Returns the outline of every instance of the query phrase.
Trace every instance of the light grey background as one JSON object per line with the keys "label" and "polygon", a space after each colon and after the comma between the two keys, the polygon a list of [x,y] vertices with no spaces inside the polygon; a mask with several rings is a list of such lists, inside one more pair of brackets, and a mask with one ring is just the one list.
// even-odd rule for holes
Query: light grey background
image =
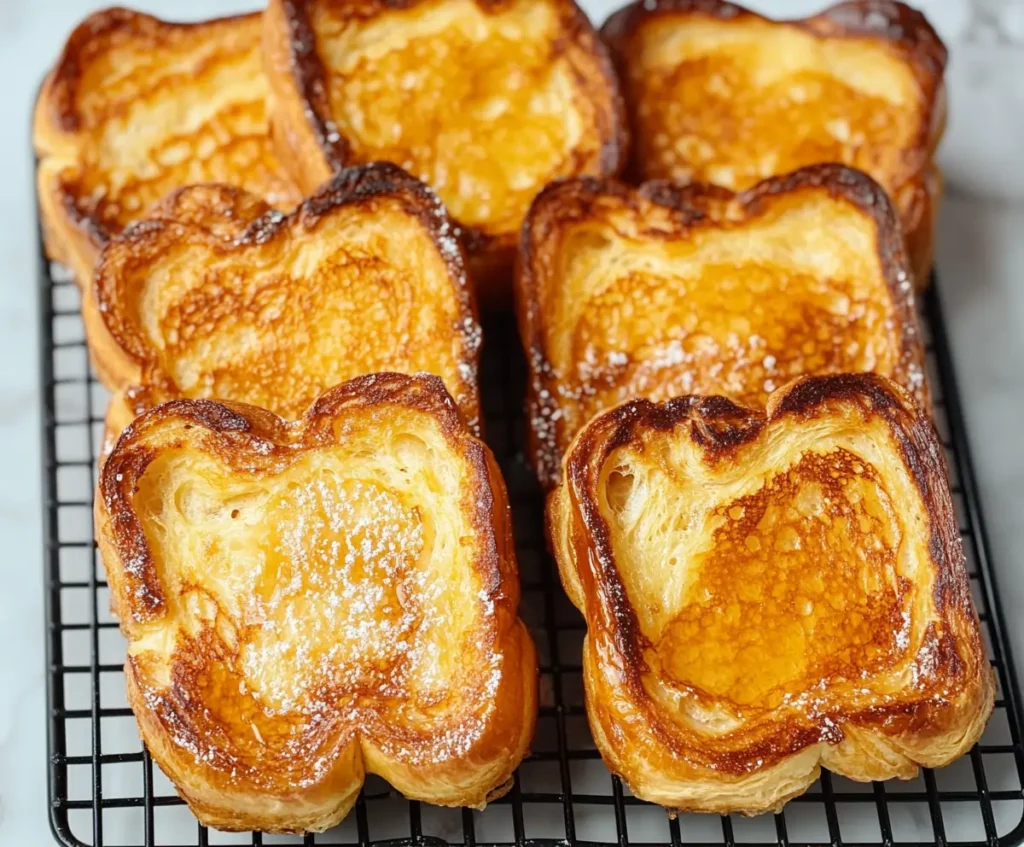
{"label": "light grey background", "polygon": [[[1005,611],[1009,612],[1016,656],[1024,658],[1024,627],[1019,614],[1024,605],[1024,333],[1024,170],[1019,161],[1024,146],[1024,2],[1020,0],[918,0],[952,48],[949,72],[950,123],[940,157],[947,173],[948,191],[942,211],[937,253],[945,303]],[[3,547],[0,557],[0,845],[30,846],[51,843],[47,822],[39,461],[39,398],[37,390],[36,238],[32,194],[29,117],[37,86],[75,22],[99,6],[85,0],[0,0],[0,168],[3,172],[0,205],[0,413],[0,537]],[[244,0],[153,0],[138,7],[167,18],[191,19],[248,10],[254,5]],[[776,15],[803,15],[822,5],[802,0],[749,0],[748,5]],[[582,3],[598,24],[618,3],[595,0]]]}

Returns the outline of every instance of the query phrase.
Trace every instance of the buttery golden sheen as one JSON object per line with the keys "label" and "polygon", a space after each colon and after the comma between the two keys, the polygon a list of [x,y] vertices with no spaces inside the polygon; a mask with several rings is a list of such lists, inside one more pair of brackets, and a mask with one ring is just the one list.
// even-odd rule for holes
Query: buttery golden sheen
{"label": "buttery golden sheen", "polygon": [[102,469],[96,500],[96,535],[111,589],[112,605],[129,644],[125,667],[129,701],[148,749],[202,823],[221,829],[275,832],[321,831],[338,823],[352,806],[367,772],[379,774],[409,798],[445,805],[481,806],[506,791],[532,737],[536,714],[536,659],[530,635],[517,616],[519,586],[506,491],[492,454],[472,433],[438,377],[376,374],[351,381],[324,394],[300,421],[288,422],[256,407],[199,400],[174,400],[140,417],[124,435]]}
{"label": "buttery golden sheen", "polygon": [[777,810],[817,780],[821,767],[858,781],[913,778],[921,767],[943,767],[967,751],[979,738],[993,707],[996,680],[985,656],[940,446],[932,424],[897,385],[875,374],[805,377],[771,394],[765,412],[744,409],[721,397],[683,397],[659,404],[638,399],[598,416],[580,432],[566,456],[563,482],[549,500],[549,530],[565,588],[587,621],[583,663],[587,710],[595,741],[610,769],[624,778],[636,796],[676,810],[754,814]]}
{"label": "buttery golden sheen", "polygon": [[546,189],[533,204],[524,226],[516,292],[520,327],[529,362],[528,406],[530,451],[539,478],[546,487],[557,482],[561,456],[578,429],[594,414],[637,396],[657,401],[691,393],[724,395],[742,404],[761,408],[773,390],[803,374],[874,371],[891,378],[913,393],[922,408],[929,408],[909,270],[895,212],[882,189],[863,173],[838,165],[817,165],[764,181],[740,194],[716,187],[651,181],[636,190],[608,180],[569,179]]}
{"label": "buttery golden sheen", "polygon": [[253,192],[276,208],[291,209],[302,197],[278,161],[271,144],[266,109],[267,85],[260,58],[261,15],[254,14],[195,23],[171,23],[127,9],[111,8],[87,17],[70,35],[37,100],[34,122],[34,143],[39,162],[36,182],[48,256],[71,267],[89,305],[93,269],[99,252],[111,237],[142,216],[173,190],[192,183],[224,182]]}
{"label": "buttery golden sheen", "polygon": [[581,173],[616,174],[626,155],[625,121],[616,79],[604,48],[586,18],[572,0],[346,0],[271,0],[265,16],[265,54],[276,143],[299,184],[309,191],[342,165],[380,160],[393,161],[435,188],[459,225],[483,294],[494,294],[489,272],[508,274],[521,220],[535,192],[554,178]]}
{"label": "buttery golden sheen", "polygon": [[166,200],[155,219],[134,226],[104,249],[94,284],[98,309],[85,315],[87,335],[100,378],[116,395],[108,413],[108,432],[115,438],[134,416],[171,397],[218,398],[250,403],[296,420],[322,392],[347,379],[378,371],[425,372],[440,375],[474,430],[480,425],[476,370],[481,337],[460,247],[440,200],[424,185],[393,165],[381,164],[344,170],[288,215],[273,210],[257,198],[228,186],[204,185],[184,188]]}
{"label": "buttery golden sheen", "polygon": [[740,191],[767,177],[820,162],[839,162],[866,171],[888,191],[901,215],[915,280],[923,288],[931,270],[933,233],[942,180],[933,158],[945,125],[945,47],[922,13],[893,0],[856,0],[840,3],[806,19],[774,21],[724,0],[637,0],[611,17],[601,30],[620,71],[634,138],[633,165],[637,178],[709,182]]}

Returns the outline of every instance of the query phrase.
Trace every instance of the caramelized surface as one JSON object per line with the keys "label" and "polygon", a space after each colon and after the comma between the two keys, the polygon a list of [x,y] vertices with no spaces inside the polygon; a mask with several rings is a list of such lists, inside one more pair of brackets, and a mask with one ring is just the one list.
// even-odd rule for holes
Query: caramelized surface
{"label": "caramelized surface", "polygon": [[536,710],[536,668],[532,642],[517,615],[519,591],[504,488],[492,456],[469,431],[438,377],[376,373],[328,391],[298,422],[286,422],[257,407],[181,400],[164,404],[137,419],[105,462],[97,498],[97,535],[116,613],[128,641],[128,695],[146,745],[204,824],[230,830],[320,831],[336,824],[353,805],[366,772],[378,773],[411,798],[448,805],[480,806],[505,792],[531,738]]}
{"label": "caramelized surface", "polygon": [[[809,373],[874,371],[891,374],[896,370],[901,352],[900,339],[888,330],[891,311],[879,270],[863,262],[845,268],[839,277],[822,276],[807,268],[730,261],[728,254],[714,264],[678,266],[694,274],[675,274],[671,257],[659,263],[659,273],[644,272],[644,248],[635,245],[612,260],[615,278],[606,280],[577,308],[579,316],[566,363],[575,371],[576,386],[567,390],[580,396],[579,420],[637,395],[659,400],[687,394],[723,394],[745,405],[761,408],[771,391],[798,376]],[[746,236],[758,237],[757,227]]]}
{"label": "caramelized surface", "polygon": [[920,93],[912,68],[885,44],[855,39],[823,39],[797,28],[753,21],[732,25],[690,19],[684,23],[651,21],[640,30],[638,53],[626,74],[635,100],[634,113],[639,126],[637,160],[643,164],[645,178],[669,178],[711,182],[735,189],[747,188],[763,178],[820,162],[840,162],[868,172],[891,192],[912,175],[907,154],[917,143],[922,119]]}
{"label": "caramelized surface", "polygon": [[[281,475],[253,480],[237,479],[224,467],[189,454],[171,454],[153,465],[142,480],[136,507],[166,593],[172,599],[169,614],[187,628],[205,620],[224,658],[209,673],[237,680],[206,700],[227,720],[238,704],[253,701],[265,717],[322,713],[325,699],[336,709],[349,702],[356,709],[365,690],[412,698],[409,709],[430,704],[451,681],[452,666],[435,655],[440,627],[445,628],[444,641],[458,651],[465,633],[458,629],[459,619],[446,613],[444,604],[473,606],[470,574],[461,569],[450,575],[436,554],[451,543],[435,533],[466,533],[456,512],[437,513],[437,505],[416,492],[398,489],[387,471],[372,467],[353,471],[346,461],[346,449],[307,455]],[[415,437],[403,455],[408,462],[438,457]],[[426,489],[436,491],[437,479],[458,471],[442,467]],[[409,468],[409,477],[428,475],[421,463]]]}
{"label": "caramelized surface", "polygon": [[992,707],[994,686],[973,605],[942,454],[933,426],[891,382],[872,373],[802,377],[771,395],[763,412],[739,407],[724,398],[684,397],[658,404],[638,399],[597,416],[582,429],[566,456],[563,481],[548,500],[549,530],[564,586],[588,623],[583,658],[588,718],[602,756],[639,797],[674,809],[720,813],[776,811],[811,785],[823,767],[857,781],[915,777],[919,766],[940,767],[966,752],[980,736]]}
{"label": "caramelized surface", "polygon": [[695,573],[682,610],[663,633],[655,648],[668,677],[740,706],[775,707],[819,682],[877,674],[900,656],[899,644],[907,645],[895,556],[902,535],[893,504],[876,471],[841,448],[829,454],[806,454],[786,472],[773,476],[759,491],[718,506],[709,514],[710,549],[692,564]]}
{"label": "caramelized surface", "polygon": [[[165,224],[113,245],[105,251],[97,287],[106,327],[139,368],[138,376],[125,374],[116,388],[137,380],[150,388],[136,394],[144,407],[167,397],[218,398],[248,402],[294,420],[325,390],[358,375],[387,371],[439,374],[474,427],[478,416],[475,368],[480,334],[473,315],[459,253],[436,200],[416,193],[425,189],[396,169],[379,166],[342,177],[372,183],[379,196],[353,200],[364,187],[344,191],[332,182],[288,219],[245,201],[248,195],[226,194],[233,204],[220,205],[223,191],[198,187],[179,194]],[[398,179],[387,192],[387,177]]]}
{"label": "caramelized surface", "polygon": [[678,207],[681,212],[704,216],[692,224],[675,217],[676,207],[610,186],[594,189],[578,184],[549,190],[534,207],[528,226],[529,259],[522,297],[530,311],[526,342],[541,359],[534,360],[530,402],[539,473],[544,478],[557,474],[557,460],[579,428],[595,414],[637,396],[659,401],[687,394],[722,395],[751,408],[762,408],[771,392],[800,375],[872,371],[895,379],[925,403],[924,378],[905,263],[890,251],[900,238],[894,219],[877,220],[870,201],[833,191],[827,178],[812,186],[815,168],[759,185],[756,195],[711,200],[696,186]]}
{"label": "caramelized surface", "polygon": [[219,255],[211,250],[201,259],[186,251],[180,263],[168,262],[153,279],[143,318],[153,348],[159,351],[158,366],[182,396],[234,399],[251,403],[295,419],[326,389],[357,375],[388,370],[439,373],[455,388],[461,383],[449,330],[457,310],[454,294],[437,290],[438,298],[426,297],[419,269],[398,251],[416,253],[415,242],[423,236],[411,227],[398,226],[389,234],[396,239],[378,254],[374,238],[361,237],[353,221],[324,237],[314,256],[294,251],[278,269],[276,256],[263,259],[270,269],[254,272],[253,259],[245,255]]}
{"label": "caramelized surface", "polygon": [[300,198],[272,151],[265,107],[267,87],[261,68],[259,14],[198,25],[176,25],[128,12],[107,13],[121,22],[89,40],[75,33],[53,83],[55,102],[41,107],[65,114],[52,116],[57,126],[73,127],[72,134],[36,139],[41,151],[64,163],[63,186],[81,216],[92,220],[104,234],[114,234],[145,213],[169,192],[189,183],[224,182],[256,193],[277,208],[291,208]]}
{"label": "caramelized surface", "polygon": [[327,88],[333,120],[348,145],[350,161],[391,160],[434,187],[456,219],[489,235],[515,233],[536,190],[556,177],[581,172],[599,172],[598,161],[605,139],[598,112],[609,108],[582,95],[576,62],[585,61],[583,73],[600,74],[596,57],[579,58],[567,41],[578,34],[562,35],[564,10],[549,0],[519,0],[491,5],[468,0],[430,0],[380,11],[368,18],[346,15],[345,4],[312,3],[310,14],[322,62],[327,70]]}

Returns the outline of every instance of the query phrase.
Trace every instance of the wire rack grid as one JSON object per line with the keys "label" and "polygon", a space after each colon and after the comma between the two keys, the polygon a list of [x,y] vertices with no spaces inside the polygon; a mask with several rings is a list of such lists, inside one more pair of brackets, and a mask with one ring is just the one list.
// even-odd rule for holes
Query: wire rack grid
{"label": "wire rack grid", "polygon": [[370,777],[355,808],[342,825],[324,834],[300,836],[222,833],[199,826],[141,744],[125,698],[122,668],[125,644],[108,611],[108,592],[92,536],[92,494],[107,395],[91,373],[80,319],[78,289],[61,267],[49,265],[41,253],[39,278],[41,361],[50,820],[55,837],[66,845],[162,845],[269,844],[438,845],[592,845],[773,844],[883,845],[940,844],[1010,845],[1024,841],[1024,753],[1019,692],[991,568],[936,286],[924,298],[922,320],[939,429],[948,453],[951,478],[977,604],[998,683],[996,709],[981,743],[957,764],[907,782],[857,784],[828,773],[780,814],[754,818],[683,815],[671,819],[663,810],[638,800],[602,764],[587,727],[579,662],[584,623],[563,594],[543,537],[542,499],[523,457],[523,362],[513,321],[504,318],[486,322],[482,376],[488,440],[503,469],[512,503],[522,581],[522,615],[533,631],[541,662],[541,709],[532,755],[519,769],[511,793],[482,812],[438,808],[401,799],[382,781]]}

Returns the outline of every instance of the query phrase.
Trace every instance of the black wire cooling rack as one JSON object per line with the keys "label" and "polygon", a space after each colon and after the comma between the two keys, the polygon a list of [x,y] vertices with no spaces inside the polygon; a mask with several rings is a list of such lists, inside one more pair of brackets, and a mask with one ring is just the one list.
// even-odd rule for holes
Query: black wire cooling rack
{"label": "black wire cooling rack", "polygon": [[75,283],[40,254],[40,307],[50,819],[55,837],[66,845],[356,844],[361,845],[568,845],[795,844],[866,845],[952,844],[1009,845],[1024,840],[1024,755],[1020,699],[990,563],[936,286],[924,298],[923,319],[938,426],[946,447],[975,596],[998,683],[996,709],[981,743],[950,768],[924,772],[914,781],[859,784],[825,773],[809,792],[791,802],[782,813],[754,818],[683,815],[671,820],[663,810],[638,800],[604,768],[589,734],[583,705],[580,659],[583,622],[563,594],[543,540],[542,499],[522,456],[523,363],[515,328],[509,319],[486,323],[482,376],[488,440],[503,468],[512,504],[522,582],[522,614],[532,629],[541,660],[541,709],[532,756],[520,767],[511,794],[481,812],[439,808],[406,801],[372,776],[347,821],[328,833],[303,837],[221,833],[199,826],[141,745],[125,698],[122,666],[125,645],[108,611],[108,592],[92,536],[92,494],[106,395],[89,370]]}

